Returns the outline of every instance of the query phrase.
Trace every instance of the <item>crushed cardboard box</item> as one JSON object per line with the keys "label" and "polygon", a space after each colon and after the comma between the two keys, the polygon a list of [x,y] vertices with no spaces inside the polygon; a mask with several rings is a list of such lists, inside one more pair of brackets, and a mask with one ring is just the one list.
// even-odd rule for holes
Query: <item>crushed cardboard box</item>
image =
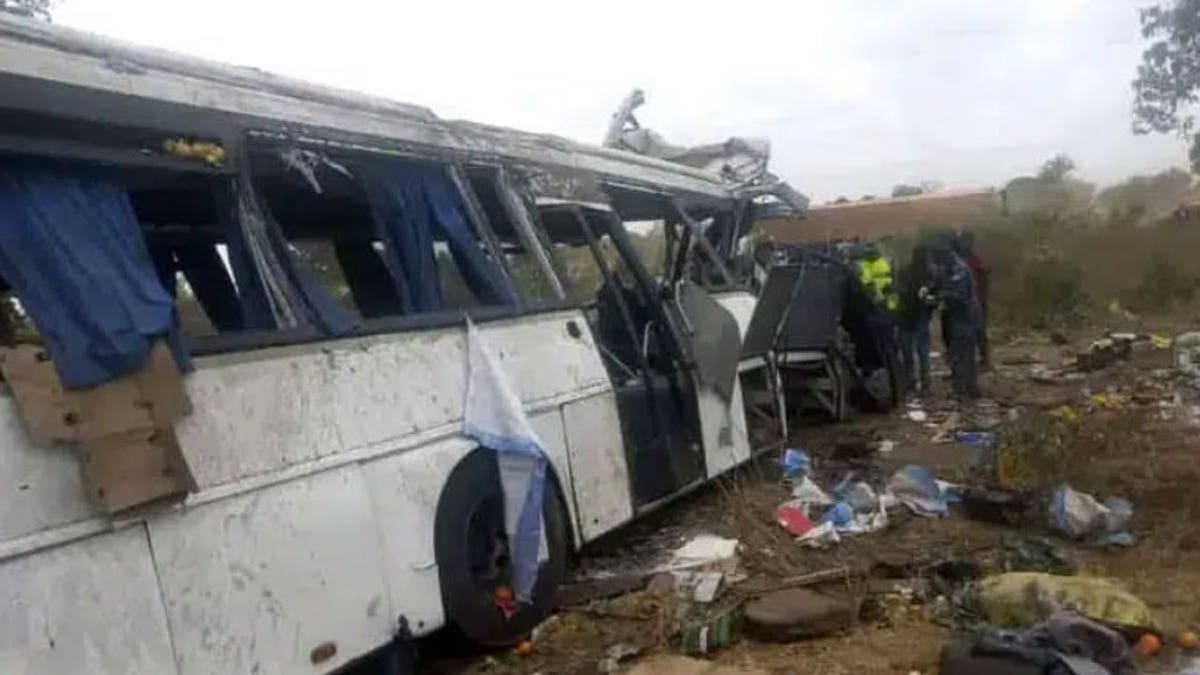
{"label": "crushed cardboard box", "polygon": [[32,345],[0,350],[0,366],[17,402],[18,410],[35,444],[46,445],[56,442],[78,442],[80,449],[82,473],[90,499],[110,513],[184,496],[196,488],[175,436],[174,424],[193,410],[182,380],[166,342],[154,342],[144,365],[131,374],[91,387],[65,391],[45,351]]}

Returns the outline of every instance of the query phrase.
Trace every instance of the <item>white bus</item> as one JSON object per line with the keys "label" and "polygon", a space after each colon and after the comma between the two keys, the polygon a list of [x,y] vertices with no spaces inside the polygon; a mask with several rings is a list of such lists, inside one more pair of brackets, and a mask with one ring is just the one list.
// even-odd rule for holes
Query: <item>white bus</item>
{"label": "white bus", "polygon": [[[87,324],[105,309],[97,296],[47,308],[33,290],[105,268],[104,208],[87,190],[102,183],[141,239],[127,245],[150,256],[160,289],[172,297],[192,367],[183,379],[192,410],[173,427],[191,485],[181,498],[128,510],[104,508],[88,490],[75,446],[35,443],[11,397],[0,394],[0,673],[116,675],[330,673],[406,634],[422,635],[449,623],[485,645],[510,643],[544,618],[571,551],[780,442],[778,431],[750,439],[746,407],[771,408],[771,388],[742,392],[764,360],[741,358],[740,347],[756,304],[721,265],[747,215],[746,202],[714,175],[653,159],[550,137],[442,119],[423,109],[212,63],[19,19],[0,18],[0,274],[49,347],[65,340],[41,315]],[[546,553],[531,600],[508,617],[496,598],[511,574],[496,456],[463,433],[467,315],[497,355],[549,457],[544,512]],[[93,217],[77,234],[87,246],[20,250],[6,219],[43,217],[52,202],[56,227]],[[101,338],[85,335],[75,347],[92,364]],[[68,388],[88,379],[51,356]],[[656,222],[656,246],[626,223]]]}

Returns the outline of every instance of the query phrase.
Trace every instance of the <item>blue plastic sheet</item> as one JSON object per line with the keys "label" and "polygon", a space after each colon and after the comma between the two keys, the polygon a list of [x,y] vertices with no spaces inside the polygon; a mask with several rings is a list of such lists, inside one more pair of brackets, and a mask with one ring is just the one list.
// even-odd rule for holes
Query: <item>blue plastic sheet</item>
{"label": "blue plastic sheet", "polygon": [[187,354],[178,339],[177,319],[172,299],[160,283],[124,188],[99,174],[67,165],[16,163],[0,167],[0,272],[16,292],[23,307],[41,334],[62,381],[68,387],[86,387],[119,377],[139,368],[145,360],[153,339],[168,338],[181,370],[188,370]]}

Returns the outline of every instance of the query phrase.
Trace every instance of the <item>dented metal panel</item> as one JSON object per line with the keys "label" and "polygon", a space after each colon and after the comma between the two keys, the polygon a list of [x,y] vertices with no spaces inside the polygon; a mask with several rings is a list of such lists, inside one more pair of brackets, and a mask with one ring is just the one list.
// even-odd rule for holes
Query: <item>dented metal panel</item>
{"label": "dented metal panel", "polygon": [[404,616],[414,634],[422,635],[442,625],[444,617],[434,545],[436,510],[446,478],[454,467],[475,445],[466,438],[454,438],[425,447],[418,451],[393,454],[365,464],[362,468],[373,505],[382,548],[383,565],[390,605],[398,615]]}
{"label": "dented metal panel", "polygon": [[[456,437],[431,444],[414,451],[389,455],[363,464],[362,468],[371,497],[380,537],[388,593],[394,613],[405,617],[415,635],[422,635],[441,626],[444,619],[435,552],[435,518],[440,497],[446,478],[458,462],[476,446],[470,439]],[[575,506],[571,494],[571,475],[561,414],[557,409],[531,417],[531,423],[544,444],[552,466],[562,484],[571,521],[575,523]]]}
{"label": "dented metal panel", "polygon": [[[463,326],[340,341],[205,359],[186,383],[196,411],[177,426],[181,446],[201,489],[360,449],[398,444],[403,438],[461,420],[466,373]],[[579,311],[569,311],[485,324],[481,326],[527,406],[608,385],[607,376]],[[568,320],[582,329],[577,339],[567,331]]]}
{"label": "dented metal panel", "polygon": [[139,526],[0,562],[0,673],[13,674],[85,673],[89,675],[162,675],[175,672],[174,657],[145,531]]}
{"label": "dented metal panel", "polygon": [[615,395],[611,391],[590,398],[565,404],[563,414],[570,465],[576,479],[575,490],[581,534],[584,541],[589,541],[631,519],[633,515],[629,478]]}
{"label": "dented metal panel", "polygon": [[[353,465],[152,519],[148,524],[164,601],[179,664],[179,675],[209,675],[215,673],[255,673],[262,675],[326,672],[387,641],[396,629],[395,612],[386,590],[382,553],[367,484],[359,465]],[[312,664],[315,649],[330,642],[337,648],[335,656]]]}

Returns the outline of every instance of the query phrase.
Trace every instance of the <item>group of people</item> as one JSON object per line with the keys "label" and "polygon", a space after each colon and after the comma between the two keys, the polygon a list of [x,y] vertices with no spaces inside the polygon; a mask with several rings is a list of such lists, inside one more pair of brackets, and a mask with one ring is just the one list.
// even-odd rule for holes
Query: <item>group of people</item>
{"label": "group of people", "polygon": [[857,261],[859,282],[894,325],[880,328],[897,339],[902,371],[910,390],[930,391],[931,321],[939,311],[954,395],[962,401],[980,398],[979,370],[990,368],[987,332],[987,302],[990,267],[975,250],[973,233],[967,230],[957,232],[940,234],[922,241],[914,248],[910,261],[894,276],[889,262],[875,246],[866,246]]}

